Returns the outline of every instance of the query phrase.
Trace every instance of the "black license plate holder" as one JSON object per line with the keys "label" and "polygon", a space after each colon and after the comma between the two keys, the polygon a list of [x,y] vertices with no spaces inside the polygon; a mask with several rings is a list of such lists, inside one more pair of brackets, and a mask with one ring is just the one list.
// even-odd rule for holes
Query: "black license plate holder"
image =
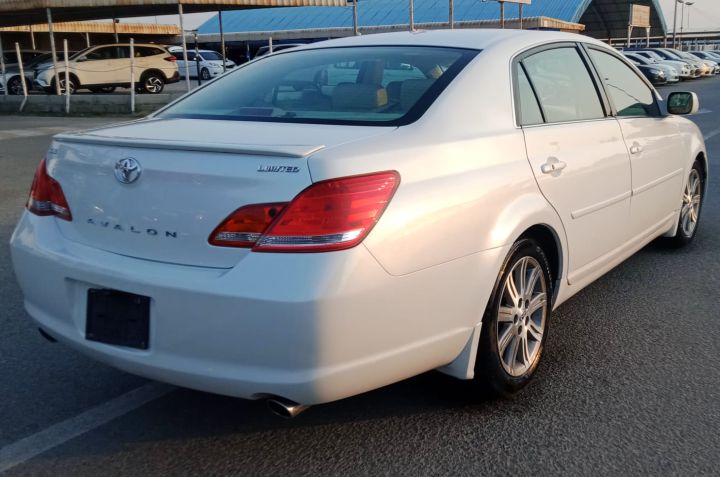
{"label": "black license plate holder", "polygon": [[150,298],[145,296],[109,289],[89,289],[87,299],[86,334],[86,339],[92,341],[138,349],[147,350],[149,346]]}

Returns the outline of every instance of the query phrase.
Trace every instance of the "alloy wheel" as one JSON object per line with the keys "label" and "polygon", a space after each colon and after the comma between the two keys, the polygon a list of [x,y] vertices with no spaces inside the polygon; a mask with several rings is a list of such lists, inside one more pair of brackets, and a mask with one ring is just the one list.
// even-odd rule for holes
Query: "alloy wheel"
{"label": "alloy wheel", "polygon": [[691,237],[696,229],[698,221],[702,196],[702,183],[698,169],[692,169],[686,185],[683,196],[683,202],[680,217],[680,225],[685,236]]}
{"label": "alloy wheel", "polygon": [[162,91],[164,85],[162,80],[156,76],[149,76],[145,81],[145,87],[146,91],[153,94],[158,93]]}
{"label": "alloy wheel", "polygon": [[548,286],[540,264],[534,257],[526,256],[516,262],[504,282],[497,319],[497,347],[500,361],[505,371],[512,377],[522,376],[532,367],[541,350],[548,312]]}

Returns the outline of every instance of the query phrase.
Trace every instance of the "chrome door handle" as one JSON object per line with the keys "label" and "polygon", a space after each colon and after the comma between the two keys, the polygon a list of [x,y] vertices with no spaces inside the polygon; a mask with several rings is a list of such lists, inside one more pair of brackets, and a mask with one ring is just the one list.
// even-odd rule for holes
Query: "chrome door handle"
{"label": "chrome door handle", "polygon": [[638,144],[634,144],[630,149],[630,153],[634,155],[640,154],[643,150],[642,146],[641,146]]}
{"label": "chrome door handle", "polygon": [[541,165],[541,172],[545,174],[551,174],[555,172],[560,172],[568,166],[564,161],[560,161],[556,158],[549,158],[547,162]]}

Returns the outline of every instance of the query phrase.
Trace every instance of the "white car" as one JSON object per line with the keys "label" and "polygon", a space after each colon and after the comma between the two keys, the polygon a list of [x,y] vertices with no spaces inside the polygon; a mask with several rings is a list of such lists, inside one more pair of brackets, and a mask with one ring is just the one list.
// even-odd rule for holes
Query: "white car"
{"label": "white car", "polygon": [[[224,69],[223,64],[222,54],[211,50],[199,50],[197,56],[194,49],[188,49],[188,59],[189,77],[194,78],[198,78],[198,67],[199,65],[200,77],[203,80],[209,80],[224,73],[225,71],[236,67],[236,64],[231,60],[226,58]],[[170,47],[169,51],[176,56],[178,69],[181,78],[185,78],[185,63],[182,48],[174,47]]]}
{"label": "white car", "polygon": [[[88,89],[94,92],[111,92],[117,87],[130,88],[131,82],[130,43],[119,43],[91,47],[76,53],[69,58],[69,88],[71,94],[80,89]],[[162,93],[165,84],[177,82],[179,78],[175,57],[162,46],[151,44],[134,44],[135,84],[138,91],[153,94]],[[36,66],[34,73],[34,83],[36,87],[48,93],[55,93],[56,89],[55,83],[56,79],[55,69],[52,61]],[[58,61],[60,90],[65,92],[65,76],[64,61]]]}
{"label": "white car", "polygon": [[[28,205],[11,239],[12,259],[28,312],[45,334],[124,371],[192,388],[250,399],[269,399],[278,412],[292,417],[308,405],[341,399],[435,369],[461,379],[474,379],[503,396],[520,390],[536,372],[551,323],[551,311],[654,239],[663,237],[672,245],[685,245],[696,236],[709,165],[702,135],[692,121],[664,113],[659,95],[626,59],[602,43],[576,34],[501,30],[456,30],[368,35],[328,41],[265,56],[219,78],[143,120],[55,137],[36,174]],[[700,107],[694,93],[673,93],[667,102],[670,113],[691,114]],[[354,82],[337,72],[355,67]]]}

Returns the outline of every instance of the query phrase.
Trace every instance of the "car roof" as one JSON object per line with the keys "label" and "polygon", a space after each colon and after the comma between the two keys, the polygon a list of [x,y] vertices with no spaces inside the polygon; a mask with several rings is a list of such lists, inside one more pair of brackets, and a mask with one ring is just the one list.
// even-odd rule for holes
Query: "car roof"
{"label": "car roof", "polygon": [[583,42],[601,45],[607,48],[606,44],[592,38],[573,33],[502,29],[448,29],[444,30],[421,30],[410,32],[401,32],[385,33],[341,38],[298,46],[298,49],[328,48],[332,47],[380,45],[427,46],[450,47],[483,50],[498,46],[509,46],[519,49],[523,49],[547,42]]}

